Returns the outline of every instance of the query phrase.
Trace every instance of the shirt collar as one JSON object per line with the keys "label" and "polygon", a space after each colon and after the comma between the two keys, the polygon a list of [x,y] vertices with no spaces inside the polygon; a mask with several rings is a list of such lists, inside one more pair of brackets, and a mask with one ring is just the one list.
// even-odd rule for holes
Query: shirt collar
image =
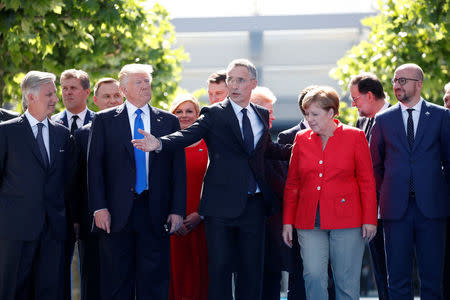
{"label": "shirt collar", "polygon": [[[138,108],[138,107],[134,105],[130,102],[127,99],[125,102],[126,109],[127,107],[128,117],[131,119],[135,113]],[[150,114],[149,105],[147,104],[142,107],[139,108],[142,110],[143,115],[149,116]]]}
{"label": "shirt collar", "polygon": [[[235,102],[231,100],[231,98],[230,97],[230,102],[236,115],[241,112],[243,108],[239,105],[235,103]],[[247,112],[252,113],[253,113],[253,109],[250,104],[250,103],[245,107],[247,110]]]}
{"label": "shirt collar", "polygon": [[[84,121],[86,116],[87,111],[87,107],[85,107],[85,109],[81,112],[77,114],[76,114],[82,122],[84,125]],[[73,115],[76,115],[72,113],[68,110],[66,110],[67,119],[68,121],[71,120]]]}
{"label": "shirt collar", "polygon": [[[417,111],[420,114],[422,104],[423,100],[423,98],[420,98],[419,102],[415,105],[412,107],[411,108],[415,110],[413,111]],[[399,101],[402,112],[404,112],[408,109],[410,108],[408,107],[402,103],[400,102]]]}
{"label": "shirt collar", "polygon": [[39,121],[30,114],[29,110],[28,110],[23,114],[26,116],[29,123],[31,127],[35,126],[39,123],[43,123],[45,127],[48,127],[48,119],[46,118],[41,122]]}

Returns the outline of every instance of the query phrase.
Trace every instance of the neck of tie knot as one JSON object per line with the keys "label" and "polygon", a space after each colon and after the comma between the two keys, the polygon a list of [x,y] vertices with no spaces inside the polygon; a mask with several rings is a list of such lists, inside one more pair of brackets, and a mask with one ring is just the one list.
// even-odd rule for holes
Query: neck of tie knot
{"label": "neck of tie knot", "polygon": [[137,117],[140,117],[143,111],[141,109],[137,109],[136,112]]}
{"label": "neck of tie knot", "polygon": [[44,125],[43,123],[37,123],[38,131],[38,132],[42,132],[42,129]]}
{"label": "neck of tie knot", "polygon": [[409,115],[412,115],[412,112],[415,110],[413,108],[409,108],[407,109],[406,109]]}
{"label": "neck of tie knot", "polygon": [[244,107],[241,111],[243,115],[246,115],[247,113],[247,109],[245,108]]}
{"label": "neck of tie knot", "polygon": [[70,130],[72,134],[73,134],[76,129],[78,129],[78,126],[76,121],[77,121],[78,118],[79,120],[79,116],[77,115],[73,115],[72,118],[72,122]]}

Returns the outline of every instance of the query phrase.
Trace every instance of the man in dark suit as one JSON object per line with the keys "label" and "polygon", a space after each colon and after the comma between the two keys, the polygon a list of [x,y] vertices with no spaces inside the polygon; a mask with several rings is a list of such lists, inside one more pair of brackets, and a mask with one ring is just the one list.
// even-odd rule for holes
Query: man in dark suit
{"label": "man in dark suit", "polygon": [[54,74],[44,72],[32,71],[26,74],[21,84],[23,103],[29,109],[21,116],[0,124],[0,300],[32,299],[63,299],[63,282],[64,242],[66,238],[65,197],[71,177],[67,171],[71,168],[73,146],[69,130],[61,125],[49,120],[47,116],[53,112],[57,100]]}
{"label": "man in dark suit", "polygon": [[91,122],[94,115],[92,111],[87,108],[87,100],[90,94],[90,81],[89,76],[85,71],[73,69],[67,69],[61,75],[60,81],[62,92],[62,99],[66,109],[52,117],[52,120],[61,124],[69,128],[72,134],[73,134],[75,130]]}
{"label": "man in dark suit", "polygon": [[151,85],[152,66],[140,64],[130,64],[123,67],[119,74],[120,90],[126,98],[126,102],[120,106],[97,113],[93,121],[89,140],[88,159],[88,198],[90,210],[94,215],[96,227],[101,230],[99,236],[101,279],[101,298],[106,299],[167,299],[169,287],[169,235],[164,229],[165,223],[171,224],[170,230],[171,234],[181,226],[185,214],[186,196],[186,175],[184,149],[170,153],[145,153],[132,147],[131,138],[141,138],[137,129],[144,129],[158,136],[169,134],[180,129],[178,118],[170,113],[151,107],[148,103],[152,96]]}
{"label": "man in dark suit", "polygon": [[[93,117],[94,113],[87,108],[87,102],[90,92],[90,82],[88,74],[82,70],[68,69],[61,74],[60,82],[62,91],[62,99],[66,109],[59,113],[52,116],[52,120],[65,126],[70,129],[72,136],[76,129],[80,128],[84,125],[90,123]],[[79,224],[74,221],[75,215],[74,208],[68,206],[67,218],[68,236],[65,247],[65,300],[71,300],[71,268],[75,244],[79,234]],[[74,205],[79,201],[75,201]]]}
{"label": "man in dark suit", "polygon": [[[376,114],[390,107],[389,103],[385,101],[385,94],[381,83],[374,73],[363,73],[352,78],[349,85],[352,101],[352,106],[357,107],[359,115],[356,125],[357,128],[364,130],[367,140],[369,140],[371,128]],[[382,220],[378,219],[377,232],[375,236],[369,243],[369,249],[371,254],[373,271],[377,287],[379,300],[389,300],[388,292],[387,277]]]}
{"label": "man in dark suit", "polygon": [[0,122],[9,120],[18,116],[19,116],[19,114],[12,111],[7,110],[2,108],[0,108]]}
{"label": "man in dark suit", "polygon": [[[205,217],[205,223],[209,260],[209,300],[231,299],[232,295],[231,290],[231,273],[236,265],[238,276],[236,290],[239,299],[261,299],[261,287],[263,271],[265,224],[266,216],[275,212],[278,208],[278,203],[265,178],[265,157],[276,159],[289,159],[290,147],[282,147],[271,142],[268,128],[269,114],[267,110],[259,106],[249,103],[252,90],[257,86],[257,74],[255,66],[249,60],[239,59],[230,63],[227,69],[227,82],[229,97],[223,101],[207,107],[202,108],[199,118],[192,126],[171,135],[163,137],[159,140],[145,132],[146,139],[133,140],[135,146],[148,151],[162,148],[161,153],[171,152],[185,147],[203,138],[207,144],[209,157],[209,165],[205,176],[202,197],[198,213]],[[233,263],[235,249],[238,249],[239,256],[237,264]]]}
{"label": "man in dark suit", "polygon": [[[88,141],[91,125],[90,123],[75,131],[74,135],[77,152],[77,170],[75,180],[77,188],[73,194],[77,204],[74,209],[75,213],[75,223],[79,224],[79,232],[78,247],[80,262],[80,292],[81,300],[89,300],[100,299],[100,262],[98,242],[98,234],[92,231],[92,227],[93,217],[88,208],[87,181],[87,157]],[[103,78],[98,81],[94,87],[94,102],[100,111],[122,104],[123,98],[119,90],[119,82],[112,78]]]}
{"label": "man in dark suit", "polygon": [[423,71],[417,64],[406,64],[398,67],[392,80],[395,96],[401,102],[376,115],[370,138],[370,145],[376,182],[380,197],[379,212],[383,220],[388,278],[389,298],[394,299],[413,299],[412,282],[413,257],[416,252],[421,288],[421,299],[442,299],[442,280],[445,246],[445,219],[449,215],[450,199],[450,178],[443,174],[449,174],[450,148],[450,111],[426,101],[420,96],[423,80]]}
{"label": "man in dark suit", "polygon": [[[262,300],[279,300],[281,287],[281,271],[291,271],[291,265],[297,265],[295,258],[299,255],[294,255],[292,249],[286,246],[282,239],[282,209],[267,219],[266,228],[263,278],[262,291]],[[265,173],[266,179],[273,191],[281,208],[283,203],[283,196],[288,166],[286,161],[276,160],[266,160],[265,165]],[[258,86],[252,91],[250,99],[251,103],[259,105],[265,108],[269,111],[269,129],[272,129],[272,121],[275,120],[274,113],[274,105],[277,99],[269,88]]]}

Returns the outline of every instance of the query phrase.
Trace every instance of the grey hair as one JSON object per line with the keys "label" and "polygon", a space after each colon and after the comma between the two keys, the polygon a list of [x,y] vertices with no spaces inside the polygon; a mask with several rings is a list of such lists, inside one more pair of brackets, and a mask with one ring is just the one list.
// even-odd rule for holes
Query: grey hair
{"label": "grey hair", "polygon": [[149,75],[150,81],[151,83],[152,79],[153,68],[151,65],[147,64],[128,64],[123,66],[119,73],[119,85],[122,86],[126,84],[128,79],[129,74],[143,73],[147,73]]}
{"label": "grey hair", "polygon": [[247,59],[241,59],[236,59],[231,62],[228,66],[226,70],[227,75],[228,77],[228,73],[232,68],[240,66],[242,67],[246,67],[247,68],[251,79],[255,79],[256,80],[258,75],[257,72],[257,70],[253,63]]}
{"label": "grey hair", "polygon": [[450,91],[450,82],[447,83],[446,85],[445,83],[444,90],[446,93],[449,89]]}
{"label": "grey hair", "polygon": [[28,94],[38,95],[40,91],[41,85],[56,81],[56,77],[53,73],[37,71],[29,71],[25,76],[22,81],[20,85],[22,94],[22,104],[23,108],[28,107]]}
{"label": "grey hair", "polygon": [[253,89],[251,94],[250,101],[257,104],[261,104],[255,99],[259,97],[258,96],[263,98],[263,101],[261,102],[268,102],[272,104],[274,104],[277,100],[276,96],[274,94],[269,88],[261,86],[257,86],[257,87]]}

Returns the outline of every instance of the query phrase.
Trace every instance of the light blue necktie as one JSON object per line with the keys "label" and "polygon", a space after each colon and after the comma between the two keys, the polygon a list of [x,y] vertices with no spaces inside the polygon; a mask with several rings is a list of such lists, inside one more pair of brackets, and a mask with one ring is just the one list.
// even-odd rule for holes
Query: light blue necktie
{"label": "light blue necktie", "polygon": [[[142,191],[146,189],[147,185],[146,180],[146,165],[145,152],[134,147],[135,158],[136,170],[136,177],[135,192],[138,194],[142,193]],[[145,130],[141,116],[142,110],[137,108],[136,112],[136,116],[134,126],[134,139],[141,139],[145,137],[137,130],[140,129]]]}

